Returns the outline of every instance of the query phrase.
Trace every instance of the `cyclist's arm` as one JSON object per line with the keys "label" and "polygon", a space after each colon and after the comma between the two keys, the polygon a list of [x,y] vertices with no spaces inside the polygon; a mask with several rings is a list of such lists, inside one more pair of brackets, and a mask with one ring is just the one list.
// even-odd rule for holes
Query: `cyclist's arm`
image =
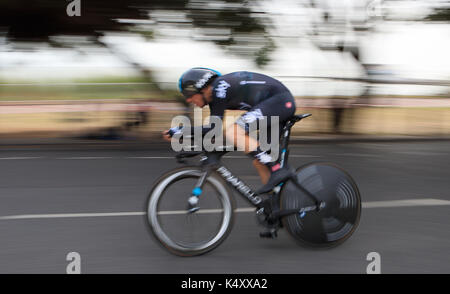
{"label": "cyclist's arm", "polygon": [[[227,104],[225,99],[221,99],[213,96],[213,101],[210,105],[210,113],[211,121],[210,125],[196,126],[192,126],[188,128],[173,128],[169,130],[169,135],[170,137],[176,134],[179,135],[193,135],[199,132],[203,136],[216,127],[219,127],[222,132],[223,119]],[[214,122],[220,120],[222,123],[219,125]]]}
{"label": "cyclist's arm", "polygon": [[205,126],[207,125],[201,126],[183,127],[179,128],[179,127],[172,128],[168,131],[168,135],[171,137],[175,135],[193,135],[199,133],[203,136],[215,127],[215,126],[214,122],[209,126]]}
{"label": "cyclist's arm", "polygon": [[[208,125],[199,126],[183,127],[175,127],[168,130],[168,136],[171,137],[175,135],[193,135],[198,133],[202,135],[202,137],[208,133],[210,131],[217,127],[221,129],[222,131],[222,124],[217,124],[213,121]],[[222,116],[214,116],[217,118],[221,119],[224,117]]]}

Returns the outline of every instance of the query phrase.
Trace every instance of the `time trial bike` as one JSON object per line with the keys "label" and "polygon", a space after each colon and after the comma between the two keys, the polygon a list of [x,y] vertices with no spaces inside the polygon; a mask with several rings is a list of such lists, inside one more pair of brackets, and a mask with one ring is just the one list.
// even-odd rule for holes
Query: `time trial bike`
{"label": "time trial bike", "polygon": [[[230,151],[188,151],[178,153],[175,158],[182,163],[186,163],[186,158],[202,155],[199,165],[189,165],[169,171],[158,179],[149,194],[145,209],[145,219],[152,234],[158,242],[173,254],[181,256],[194,256],[203,254],[214,249],[222,243],[230,233],[235,219],[235,212],[251,211],[255,213],[260,224],[268,229],[261,237],[276,237],[278,229],[283,228],[301,245],[329,248],[341,244],[353,234],[359,223],[361,212],[361,199],[359,190],[351,176],[336,164],[325,162],[316,162],[307,164],[292,171],[292,176],[277,186],[268,194],[258,194],[221,163],[221,157]],[[280,141],[280,154],[278,161],[282,167],[287,164],[289,156],[289,141],[292,125],[312,114],[300,114],[293,117],[283,126]],[[252,208],[237,208],[232,190],[237,192],[251,204]]]}

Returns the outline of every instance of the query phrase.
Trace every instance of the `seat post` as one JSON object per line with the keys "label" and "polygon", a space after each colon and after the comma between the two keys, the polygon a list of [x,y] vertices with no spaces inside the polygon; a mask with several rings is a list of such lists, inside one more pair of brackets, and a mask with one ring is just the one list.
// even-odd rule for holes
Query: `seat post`
{"label": "seat post", "polygon": [[301,120],[310,116],[312,115],[308,113],[309,114],[304,114],[296,115],[292,116],[289,120],[287,120],[282,129],[282,133],[280,137],[280,146],[279,157],[278,162],[283,166],[287,164],[288,155],[289,151],[288,148],[292,126],[297,122]]}
{"label": "seat post", "polygon": [[292,125],[293,125],[290,120],[289,122],[288,120],[282,129],[282,132],[280,142],[280,146],[279,157],[278,161],[280,162],[283,167],[287,164],[288,154],[289,150],[288,149],[289,142],[291,129]]}

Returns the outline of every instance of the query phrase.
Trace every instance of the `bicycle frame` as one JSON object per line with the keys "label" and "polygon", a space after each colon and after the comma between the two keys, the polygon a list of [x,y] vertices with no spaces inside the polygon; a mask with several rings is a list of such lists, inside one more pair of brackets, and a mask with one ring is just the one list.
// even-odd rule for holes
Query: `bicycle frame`
{"label": "bicycle frame", "polygon": [[[206,170],[204,175],[199,180],[194,190],[202,187],[204,181],[207,175],[213,170],[214,170],[229,184],[233,187],[246,199],[255,207],[259,208],[262,201],[261,197],[257,196],[255,192],[243,181],[236,176],[232,174],[232,172],[221,163],[220,158],[229,151],[217,151],[209,153],[203,160],[203,166]],[[282,167],[287,163],[289,150],[288,152],[289,139],[292,125],[288,123],[283,128],[280,143],[279,156],[277,161]],[[274,188],[276,197],[280,193],[281,187],[284,183],[279,184],[279,188]]]}
{"label": "bicycle frame", "polygon": [[[202,177],[200,178],[193,191],[194,196],[200,196],[203,183],[209,173],[213,170],[217,172],[225,181],[233,187],[246,199],[254,206],[258,208],[261,208],[262,199],[243,181],[236,176],[220,162],[220,158],[229,151],[216,151],[210,153],[202,159],[202,165],[206,170]],[[291,130],[296,121],[288,121],[282,130],[282,134],[280,139],[279,158],[277,161],[282,167],[287,164],[289,151],[288,149]],[[313,209],[320,207],[319,203],[315,197],[311,193],[301,186],[298,182],[294,180],[294,184],[313,200],[316,204]],[[283,182],[274,189],[274,195],[271,197],[278,197],[284,184]],[[295,211],[286,211],[282,214],[291,214]],[[297,120],[299,120],[310,115],[305,115]],[[310,206],[304,211],[312,210]],[[296,209],[295,212],[299,212]]]}

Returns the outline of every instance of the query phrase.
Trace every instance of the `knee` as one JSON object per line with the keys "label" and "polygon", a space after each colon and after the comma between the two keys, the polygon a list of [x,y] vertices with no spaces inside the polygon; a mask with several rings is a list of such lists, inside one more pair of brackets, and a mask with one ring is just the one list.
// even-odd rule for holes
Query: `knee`
{"label": "knee", "polygon": [[252,160],[252,163],[254,167],[258,169],[259,168],[264,164],[261,164],[257,159],[253,159],[255,160]]}
{"label": "knee", "polygon": [[228,128],[226,129],[225,134],[226,137],[229,141],[234,143],[235,145],[238,139],[238,138],[242,137],[246,135],[245,130],[244,130],[237,124],[233,124]]}
{"label": "knee", "polygon": [[233,142],[231,143],[235,144],[237,135],[236,134],[236,125],[234,124],[230,126],[225,130],[225,136],[228,142]]}

